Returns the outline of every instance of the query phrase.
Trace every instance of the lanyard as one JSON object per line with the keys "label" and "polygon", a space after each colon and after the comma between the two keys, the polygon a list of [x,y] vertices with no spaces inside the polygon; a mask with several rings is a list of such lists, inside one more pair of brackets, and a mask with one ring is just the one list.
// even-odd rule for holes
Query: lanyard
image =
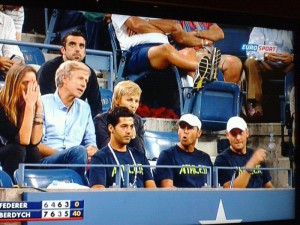
{"label": "lanyard", "polygon": [[[136,185],[137,177],[137,171],[136,162],[133,156],[131,151],[129,150],[131,149],[127,149],[130,154],[131,157],[133,162],[135,175],[134,177],[134,181],[132,185]],[[115,153],[110,144],[109,142],[108,145],[108,146],[114,158],[114,159],[118,166],[120,166],[119,160],[118,159]],[[122,168],[121,169],[121,178],[124,185],[124,174]]]}

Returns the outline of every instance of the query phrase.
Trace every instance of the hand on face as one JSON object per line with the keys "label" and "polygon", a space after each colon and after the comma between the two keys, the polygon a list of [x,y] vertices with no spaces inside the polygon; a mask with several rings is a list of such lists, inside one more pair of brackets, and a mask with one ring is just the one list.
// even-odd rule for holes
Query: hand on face
{"label": "hand on face", "polygon": [[38,93],[37,97],[36,106],[36,110],[42,109],[43,105],[42,107],[41,95],[40,90],[38,85],[37,87]]}
{"label": "hand on face", "polygon": [[[28,89],[22,90],[23,97],[26,104],[26,105],[30,105],[34,106],[34,105],[38,104],[40,107],[41,101],[39,97],[40,93],[40,91],[39,86],[36,80],[32,80],[28,82],[27,88]],[[37,104],[38,98],[39,100],[39,102]]]}

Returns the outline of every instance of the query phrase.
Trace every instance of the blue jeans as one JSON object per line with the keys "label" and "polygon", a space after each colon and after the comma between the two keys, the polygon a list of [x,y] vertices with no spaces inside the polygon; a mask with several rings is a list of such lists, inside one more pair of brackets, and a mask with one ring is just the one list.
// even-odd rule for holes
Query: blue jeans
{"label": "blue jeans", "polygon": [[[87,159],[88,159],[86,147],[79,145],[78,146],[74,146],[59,152],[53,155],[46,157],[42,158],[40,162],[43,164],[87,164]],[[85,167],[70,167],[73,169],[81,175],[84,179],[85,181]]]}

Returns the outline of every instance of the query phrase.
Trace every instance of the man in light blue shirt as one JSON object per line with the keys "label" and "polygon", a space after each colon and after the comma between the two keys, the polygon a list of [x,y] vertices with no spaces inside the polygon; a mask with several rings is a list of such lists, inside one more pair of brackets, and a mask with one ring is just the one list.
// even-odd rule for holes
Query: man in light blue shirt
{"label": "man in light blue shirt", "polygon": [[[42,96],[42,101],[44,109],[43,117],[44,127],[42,140],[38,147],[42,156],[41,163],[48,164],[86,164],[89,156],[90,158],[97,150],[96,144],[95,129],[92,119],[89,104],[79,98],[85,90],[90,74],[90,70],[84,63],[73,61],[67,61],[62,63],[56,72],[55,79],[57,89],[55,93]],[[85,172],[85,167],[75,168],[74,169],[83,176]]]}
{"label": "man in light blue shirt", "polygon": [[248,104],[248,117],[255,120],[259,118],[264,114],[261,105],[263,96],[262,91],[262,84],[264,75],[270,74],[273,78],[278,79],[278,78],[283,79],[286,73],[293,72],[294,68],[293,41],[293,31],[254,27],[250,35],[249,41],[249,45],[253,45],[252,51],[247,51],[248,58],[245,63],[245,71],[248,82],[247,96]]}

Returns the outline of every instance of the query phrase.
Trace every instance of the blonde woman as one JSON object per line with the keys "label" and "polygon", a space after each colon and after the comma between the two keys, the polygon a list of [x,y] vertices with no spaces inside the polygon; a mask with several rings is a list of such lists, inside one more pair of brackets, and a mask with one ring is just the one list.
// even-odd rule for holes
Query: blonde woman
{"label": "blonde woman", "polygon": [[1,138],[0,147],[0,160],[3,168],[12,178],[14,172],[18,167],[19,163],[39,163],[39,155],[37,147],[42,137],[43,127],[42,115],[43,111],[36,71],[32,67],[21,64],[15,64],[8,70],[3,88],[0,91],[0,134]]}
{"label": "blonde woman", "polygon": [[[111,106],[111,111],[116,107],[127,107],[130,111],[134,113],[134,129],[131,141],[127,146],[134,147],[139,151],[145,153],[145,150],[143,137],[145,132],[144,129],[144,125],[141,117],[135,114],[137,109],[138,108],[142,90],[137,84],[129,80],[125,80],[127,81],[122,81],[117,84],[114,89]],[[96,133],[97,147],[100,149],[106,146],[110,139],[108,128],[107,119],[108,112],[104,112],[106,113],[98,114],[94,119]]]}

